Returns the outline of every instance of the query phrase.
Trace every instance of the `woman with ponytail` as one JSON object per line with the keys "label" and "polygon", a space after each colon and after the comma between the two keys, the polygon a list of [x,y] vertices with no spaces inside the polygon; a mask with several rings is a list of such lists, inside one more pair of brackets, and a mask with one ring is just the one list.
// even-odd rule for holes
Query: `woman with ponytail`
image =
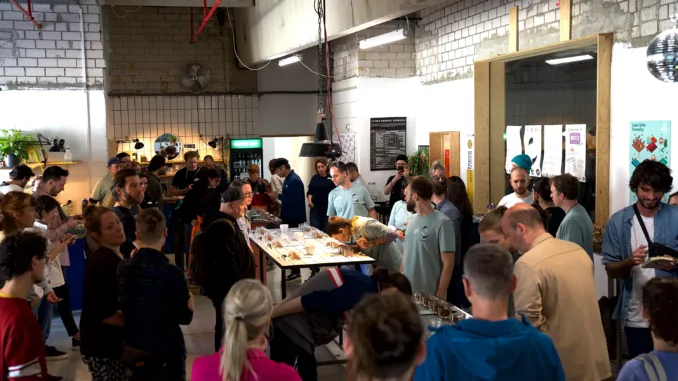
{"label": "woman with ponytail", "polygon": [[340,268],[330,268],[319,273],[302,284],[296,292],[274,307],[272,315],[274,330],[271,341],[271,359],[291,365],[296,367],[303,381],[317,381],[317,364],[314,352],[315,347],[326,344],[336,338],[341,330],[348,312],[352,310],[365,295],[398,291],[406,295],[412,295],[412,289],[409,280],[401,273],[390,273],[384,269],[376,269],[371,277],[355,270]]}
{"label": "woman with ponytail", "polygon": [[265,335],[270,325],[273,302],[269,290],[257,280],[246,279],[238,282],[231,288],[224,303],[224,320],[226,324],[226,330],[223,341],[224,345],[220,352],[196,359],[192,368],[191,381],[301,381],[300,377],[293,368],[287,365],[276,363],[267,358],[264,351],[268,344]]}

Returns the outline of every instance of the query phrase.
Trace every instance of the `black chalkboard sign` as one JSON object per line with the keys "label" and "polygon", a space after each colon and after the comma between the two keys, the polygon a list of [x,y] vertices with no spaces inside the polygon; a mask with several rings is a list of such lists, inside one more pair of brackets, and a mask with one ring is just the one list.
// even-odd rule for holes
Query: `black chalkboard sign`
{"label": "black chalkboard sign", "polygon": [[406,117],[391,117],[387,118],[370,118],[370,170],[374,171],[383,170],[395,170],[396,155],[406,153]]}

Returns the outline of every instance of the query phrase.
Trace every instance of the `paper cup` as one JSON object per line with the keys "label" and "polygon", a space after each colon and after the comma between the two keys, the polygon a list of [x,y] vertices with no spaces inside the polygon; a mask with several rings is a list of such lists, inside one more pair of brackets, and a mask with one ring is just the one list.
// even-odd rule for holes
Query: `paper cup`
{"label": "paper cup", "polygon": [[289,226],[288,224],[282,224],[281,223],[280,228],[282,234],[286,234],[288,230]]}
{"label": "paper cup", "polygon": [[294,236],[297,241],[299,241],[303,240],[304,236],[303,232],[294,232]]}
{"label": "paper cup", "polygon": [[315,251],[315,246],[312,244],[307,243],[305,247],[307,255],[313,255]]}

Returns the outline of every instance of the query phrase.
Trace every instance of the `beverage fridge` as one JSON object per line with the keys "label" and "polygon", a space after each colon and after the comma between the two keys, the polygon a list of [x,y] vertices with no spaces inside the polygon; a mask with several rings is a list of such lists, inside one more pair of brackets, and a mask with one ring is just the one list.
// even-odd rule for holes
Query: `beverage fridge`
{"label": "beverage fridge", "polygon": [[259,166],[260,174],[263,178],[263,145],[261,138],[252,138],[248,139],[234,139],[230,140],[230,173],[231,181],[239,179],[245,179],[249,178],[247,170],[248,165],[255,164]]}

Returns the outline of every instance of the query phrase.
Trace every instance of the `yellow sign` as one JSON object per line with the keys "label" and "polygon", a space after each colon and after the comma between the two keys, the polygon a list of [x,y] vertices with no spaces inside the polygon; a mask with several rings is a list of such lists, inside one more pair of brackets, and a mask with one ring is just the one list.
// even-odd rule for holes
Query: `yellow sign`
{"label": "yellow sign", "polygon": [[468,168],[467,173],[467,191],[469,200],[471,204],[472,206],[473,204],[473,193],[474,185],[473,170]]}

